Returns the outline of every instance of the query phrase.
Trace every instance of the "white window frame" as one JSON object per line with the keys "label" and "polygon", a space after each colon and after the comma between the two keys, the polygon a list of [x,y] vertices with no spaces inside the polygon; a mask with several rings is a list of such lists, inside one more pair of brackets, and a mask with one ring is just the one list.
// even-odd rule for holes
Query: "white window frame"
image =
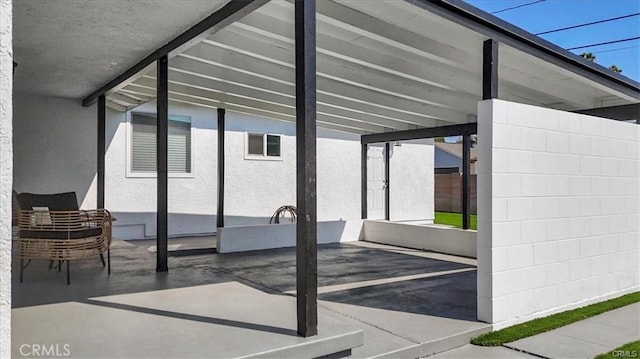
{"label": "white window frame", "polygon": [[[247,160],[277,161],[283,161],[283,140],[282,142],[283,136],[280,134],[267,133],[253,132],[245,132],[245,144],[244,159]],[[249,135],[263,135],[263,151],[262,155],[253,154],[249,154]],[[276,136],[280,138],[280,156],[267,156],[267,136]]]}
{"label": "white window frame", "polygon": [[[133,113],[139,114],[156,116],[156,113],[143,111],[132,111],[134,110],[125,112],[126,132],[126,146],[125,150],[126,176],[128,178],[157,178],[157,172],[140,172],[132,171],[132,154],[133,128],[132,119]],[[187,173],[169,172],[168,175],[169,178],[196,178],[196,168],[195,133],[193,123],[193,117],[189,115],[185,115],[169,114],[169,118],[173,115],[190,117],[191,121],[190,125],[191,157],[191,172]]]}

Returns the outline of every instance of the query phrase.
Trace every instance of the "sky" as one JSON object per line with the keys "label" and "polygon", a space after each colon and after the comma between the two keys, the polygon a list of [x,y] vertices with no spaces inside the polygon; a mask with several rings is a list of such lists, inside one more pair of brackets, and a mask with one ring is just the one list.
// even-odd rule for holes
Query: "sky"
{"label": "sky", "polygon": [[[534,33],[632,14],[640,13],[640,0],[545,0],[535,4],[494,14],[494,15],[519,27],[529,32]],[[539,36],[563,48],[568,48],[640,36],[640,15],[628,18]],[[622,74],[640,83],[640,40],[630,41],[575,50],[571,51],[577,54],[584,52],[592,52],[596,57],[596,62],[601,65],[607,67],[613,64],[623,70]],[[534,0],[465,0],[470,4],[487,12],[492,12],[536,1]]]}

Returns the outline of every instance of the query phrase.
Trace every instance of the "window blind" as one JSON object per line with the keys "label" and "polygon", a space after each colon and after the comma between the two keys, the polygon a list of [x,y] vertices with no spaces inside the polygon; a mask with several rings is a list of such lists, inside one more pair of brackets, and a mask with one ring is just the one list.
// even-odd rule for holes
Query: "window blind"
{"label": "window blind", "polygon": [[[156,118],[154,114],[141,114],[137,113],[132,115],[131,172],[156,172]],[[180,116],[180,120],[173,120],[169,119],[168,142],[168,171],[175,173],[191,173],[191,124],[185,120],[185,116]]]}

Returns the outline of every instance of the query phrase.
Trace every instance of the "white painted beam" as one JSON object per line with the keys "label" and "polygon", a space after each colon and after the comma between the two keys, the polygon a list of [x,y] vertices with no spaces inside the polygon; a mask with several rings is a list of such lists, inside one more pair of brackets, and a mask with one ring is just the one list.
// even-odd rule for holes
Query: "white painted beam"
{"label": "white painted beam", "polygon": [[[272,116],[278,114],[290,116],[295,122],[295,107],[292,107],[250,99],[244,99],[229,95],[222,96],[208,89],[194,88],[169,82],[169,94],[198,99],[215,101],[225,108],[229,105],[233,105],[237,107],[258,109],[273,114]],[[354,121],[353,119],[340,117],[335,115],[318,113],[318,122],[336,125],[345,128],[376,133],[391,130],[384,127],[361,122]],[[155,92],[155,81],[146,78],[142,78],[126,87],[129,89],[136,89],[137,92],[143,94],[151,94]]]}
{"label": "white painted beam", "polygon": [[[319,76],[317,80],[318,90],[334,93],[349,98],[357,98],[372,103],[383,103],[390,108],[408,109],[412,112],[425,115],[434,119],[463,124],[466,120],[466,113],[432,105],[425,101],[420,101],[416,98],[408,98],[383,89],[385,85],[380,83],[381,87],[361,86],[357,84],[346,82],[337,78],[328,78]],[[294,83],[295,77],[294,70],[289,66],[278,64],[256,57],[248,56],[242,53],[210,45],[204,44],[192,47],[184,55],[225,67],[229,70],[243,72],[269,79],[277,82]]]}
{"label": "white painted beam", "polygon": [[[317,97],[319,103],[350,109],[374,116],[393,119],[410,124],[423,127],[431,127],[445,124],[447,122],[436,120],[420,111],[425,111],[419,104],[366,90],[357,92],[351,88],[338,87],[330,91],[318,90]],[[295,87],[293,83],[274,79],[265,75],[251,72],[237,67],[225,65],[193,58],[187,55],[183,55],[170,60],[170,66],[172,70],[190,74],[237,86],[249,88],[284,96],[294,97]]]}
{"label": "white painted beam", "polygon": [[[219,96],[233,95],[239,98],[259,100],[269,103],[281,104],[293,108],[295,107],[295,96],[286,94],[278,94],[249,88],[227,83],[204,77],[172,70],[169,74],[169,78],[170,82],[194,88],[208,89],[216,94],[216,98],[220,99]],[[388,118],[374,116],[347,108],[334,107],[318,101],[318,113],[325,113],[347,118],[351,118],[360,122],[373,124],[398,130],[403,129],[410,129],[409,123]],[[145,76],[145,78],[155,80],[154,76]]]}
{"label": "white painted beam", "polygon": [[[322,54],[317,54],[317,78],[323,78],[375,91],[445,109],[467,113],[474,111],[481,96],[439,88],[362,65]],[[286,43],[270,39],[264,35],[252,34],[247,35],[223,31],[214,36],[215,41],[209,39],[203,40],[203,44],[213,45],[213,51],[219,51],[225,49],[258,59],[294,69],[294,62],[293,43]]]}
{"label": "white painted beam", "polygon": [[[332,36],[325,34],[319,29],[317,36],[317,49],[318,53],[351,62],[413,81],[417,81],[424,84],[458,92],[476,95],[481,93],[480,62],[478,62],[475,75],[469,68],[463,69],[452,67],[425,57],[400,49],[391,49],[386,45],[376,47],[364,46],[354,41],[349,42],[333,35],[338,29],[331,29]],[[255,12],[224,29],[229,32],[251,33],[270,37],[279,41],[293,43],[293,27],[290,23],[260,12]],[[215,36],[210,39],[215,41]]]}
{"label": "white painted beam", "polygon": [[[437,61],[464,69],[469,65],[466,53],[449,45],[404,29],[398,26],[391,24],[348,7],[328,0],[317,1],[316,7],[318,28],[322,31],[324,26],[329,25],[347,29],[360,36],[364,36],[406,51],[412,52]],[[285,10],[292,11],[294,5],[289,2],[278,1],[269,3],[270,6],[260,9],[261,13],[271,14],[276,11],[286,16]]]}
{"label": "white painted beam", "polygon": [[116,103],[111,101],[106,101],[105,103],[106,107],[107,107],[119,112],[125,112],[127,111],[127,107]]}

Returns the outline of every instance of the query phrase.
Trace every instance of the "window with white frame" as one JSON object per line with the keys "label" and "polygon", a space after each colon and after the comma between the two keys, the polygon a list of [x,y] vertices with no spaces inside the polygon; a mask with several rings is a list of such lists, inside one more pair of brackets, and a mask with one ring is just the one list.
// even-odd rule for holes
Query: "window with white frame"
{"label": "window with white frame", "polygon": [[[157,122],[155,114],[143,113],[131,113],[131,120],[132,133],[131,140],[131,152],[130,173],[151,173],[156,172],[156,130]],[[168,171],[171,173],[192,173],[191,134],[191,119],[189,116],[169,115],[168,138]]]}
{"label": "window with white frame", "polygon": [[281,159],[281,136],[279,135],[255,133],[246,133],[246,146],[245,158],[250,159]]}

